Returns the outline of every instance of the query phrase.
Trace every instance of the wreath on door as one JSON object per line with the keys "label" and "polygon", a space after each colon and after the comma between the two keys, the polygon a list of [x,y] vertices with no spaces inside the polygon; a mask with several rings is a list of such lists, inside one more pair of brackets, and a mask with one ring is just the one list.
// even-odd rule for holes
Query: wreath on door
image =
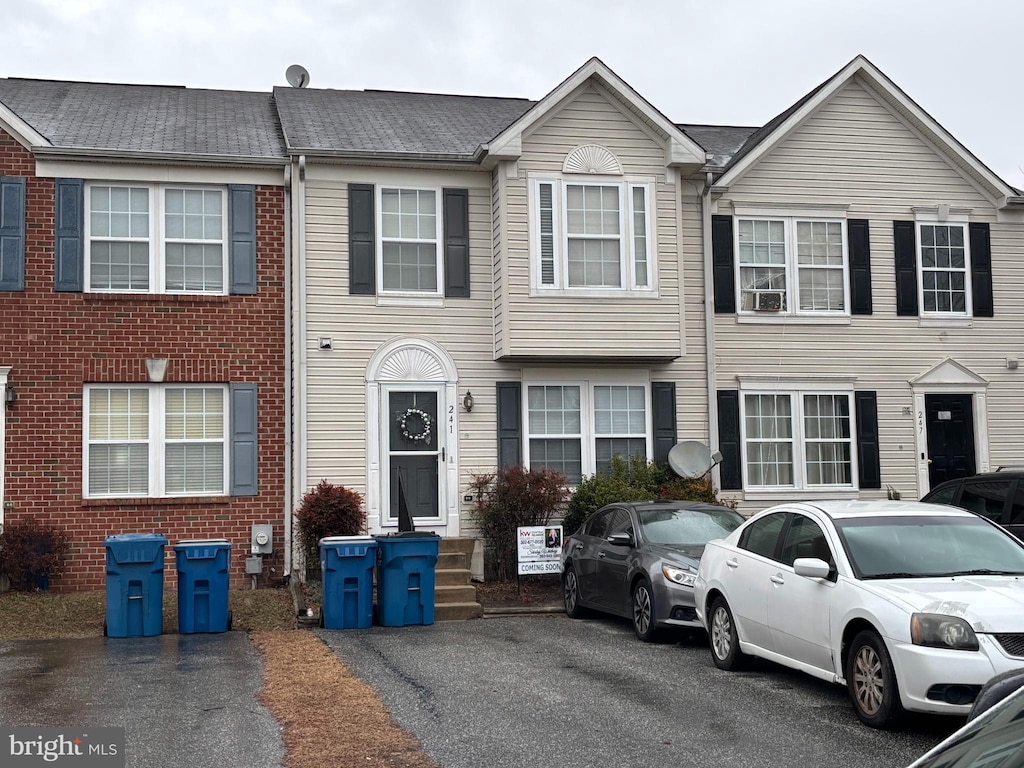
{"label": "wreath on door", "polygon": [[[402,436],[406,439],[415,443],[421,442],[426,445],[430,444],[432,426],[431,419],[428,413],[416,408],[410,408],[397,418]],[[412,428],[417,429],[416,419],[419,419],[418,431],[414,432],[410,427],[410,421],[412,421]]]}

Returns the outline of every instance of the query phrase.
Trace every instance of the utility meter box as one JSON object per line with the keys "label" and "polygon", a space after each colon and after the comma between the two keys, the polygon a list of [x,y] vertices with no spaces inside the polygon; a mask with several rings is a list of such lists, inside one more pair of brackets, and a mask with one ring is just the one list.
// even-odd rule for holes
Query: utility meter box
{"label": "utility meter box", "polygon": [[271,554],[273,551],[273,525],[252,525],[252,539],[251,554],[256,555]]}

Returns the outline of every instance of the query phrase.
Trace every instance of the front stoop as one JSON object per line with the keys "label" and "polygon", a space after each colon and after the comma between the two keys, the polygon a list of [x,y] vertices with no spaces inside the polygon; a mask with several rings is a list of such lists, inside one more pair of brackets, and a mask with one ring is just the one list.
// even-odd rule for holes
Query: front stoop
{"label": "front stoop", "polygon": [[472,585],[469,565],[474,548],[478,544],[474,538],[452,538],[444,537],[439,541],[439,555],[435,573],[435,606],[434,617],[435,621],[444,621],[474,619],[484,616],[482,607],[476,600],[476,588]]}

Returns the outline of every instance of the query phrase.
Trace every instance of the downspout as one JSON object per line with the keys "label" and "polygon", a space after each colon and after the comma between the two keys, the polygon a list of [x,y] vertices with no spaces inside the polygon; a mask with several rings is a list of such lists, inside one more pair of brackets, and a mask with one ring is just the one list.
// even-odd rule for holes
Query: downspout
{"label": "downspout", "polygon": [[284,385],[284,477],[283,522],[284,578],[290,578],[292,560],[292,508],[291,504],[293,483],[292,472],[292,407],[294,391],[292,384],[292,351],[293,327],[291,290],[292,278],[293,229],[292,224],[292,168],[289,164],[284,166],[284,311],[286,322],[285,328],[284,361],[285,378]]}
{"label": "downspout", "polygon": [[[305,185],[306,173],[306,155],[300,155],[292,174],[294,223],[293,233],[295,261],[292,288],[293,366],[293,448],[294,454],[291,505],[292,511],[297,507],[305,488],[307,439],[306,422],[306,374],[307,358],[306,354],[307,320],[305,308],[306,267]],[[304,563],[300,563],[302,578],[305,572]]]}
{"label": "downspout", "polygon": [[[713,177],[711,172],[707,172],[704,188],[701,194],[701,201],[704,271],[705,350],[709,422],[708,420],[709,446],[712,452],[718,451],[719,437],[716,379],[716,357],[714,333],[714,276],[713,269],[711,195]],[[719,466],[716,464],[712,470],[712,479],[716,489],[721,487]]]}

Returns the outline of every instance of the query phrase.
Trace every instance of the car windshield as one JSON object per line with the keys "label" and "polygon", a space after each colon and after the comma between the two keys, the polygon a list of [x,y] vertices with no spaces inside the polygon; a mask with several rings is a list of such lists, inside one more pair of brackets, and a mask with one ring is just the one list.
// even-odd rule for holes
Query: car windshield
{"label": "car windshield", "polygon": [[864,579],[932,577],[936,576],[1006,574],[1024,575],[1024,546],[1007,533],[979,518],[938,516],[932,517],[893,517],[839,518],[835,522],[846,551],[858,577]]}
{"label": "car windshield", "polygon": [[637,510],[640,527],[645,539],[654,544],[685,546],[701,546],[713,539],[725,537],[743,522],[744,518],[733,510],[722,508],[698,509],[676,508],[656,508]]}
{"label": "car windshield", "polygon": [[1024,732],[1020,727],[1024,712],[1024,691],[1019,691],[1009,698],[1002,707],[990,710],[977,719],[972,721],[959,732],[914,764],[911,768],[1020,768],[1024,752]]}

